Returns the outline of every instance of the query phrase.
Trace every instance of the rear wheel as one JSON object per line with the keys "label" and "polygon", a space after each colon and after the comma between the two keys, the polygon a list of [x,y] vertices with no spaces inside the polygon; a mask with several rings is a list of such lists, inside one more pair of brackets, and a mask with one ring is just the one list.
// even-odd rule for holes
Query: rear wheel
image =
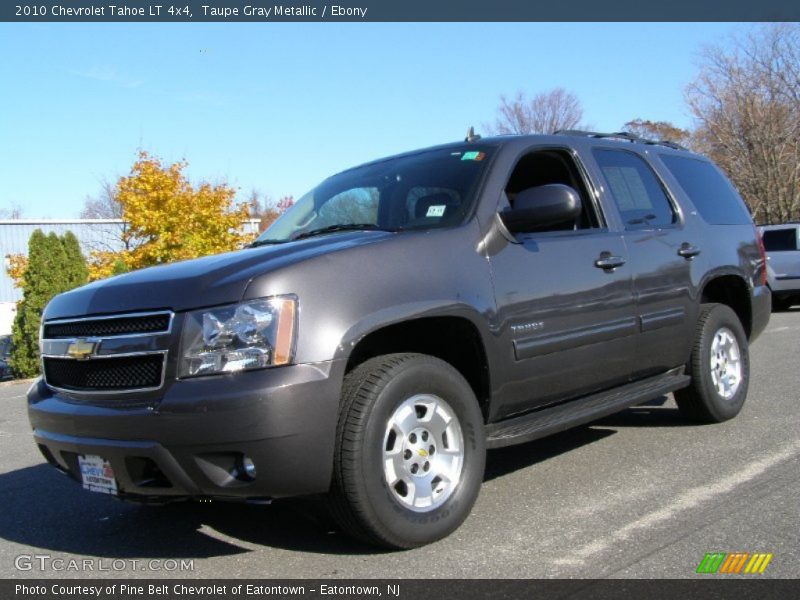
{"label": "rear wheel", "polygon": [[703,304],[699,315],[693,348],[688,368],[692,381],[689,387],[675,392],[675,398],[681,412],[692,420],[709,423],[720,422],[733,418],[740,412],[746,398],[749,380],[749,358],[747,337],[737,315],[728,306],[719,304]]}
{"label": "rear wheel", "polygon": [[333,482],[330,499],[333,516],[345,531],[368,543],[395,549],[412,548],[443,538],[456,529],[468,515],[477,497],[483,476],[485,460],[485,447],[482,416],[472,389],[457,370],[447,363],[431,356],[416,354],[393,354],[372,359],[357,367],[345,380],[342,411],[338,423]]}

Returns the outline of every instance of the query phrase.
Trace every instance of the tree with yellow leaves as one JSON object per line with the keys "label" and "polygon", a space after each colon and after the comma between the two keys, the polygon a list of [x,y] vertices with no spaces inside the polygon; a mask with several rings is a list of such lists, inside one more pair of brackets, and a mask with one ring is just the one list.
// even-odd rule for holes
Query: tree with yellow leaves
{"label": "tree with yellow leaves", "polygon": [[116,185],[115,196],[122,209],[122,219],[128,224],[122,236],[127,249],[117,252],[92,252],[89,278],[98,279],[130,270],[227,251],[238,249],[249,239],[241,231],[242,223],[248,216],[247,205],[237,206],[234,201],[235,190],[226,184],[212,185],[204,182],[194,187],[183,173],[188,164],[185,160],[166,165],[146,152],[140,153],[128,176],[120,178]]}
{"label": "tree with yellow leaves", "polygon": [[20,288],[28,263],[28,259],[26,255],[22,254],[8,254],[4,257],[8,260],[7,272],[14,282],[15,286],[16,287]]}

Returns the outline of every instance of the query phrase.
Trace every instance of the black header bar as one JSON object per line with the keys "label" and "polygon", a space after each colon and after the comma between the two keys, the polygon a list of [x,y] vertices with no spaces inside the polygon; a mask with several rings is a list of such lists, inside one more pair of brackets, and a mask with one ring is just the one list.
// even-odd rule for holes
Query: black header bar
{"label": "black header bar", "polygon": [[800,3],[795,0],[611,0],[571,0],[567,2],[544,0],[348,0],[333,3],[316,1],[271,3],[264,0],[177,0],[173,3],[164,0],[142,1],[138,0],[96,1],[74,0],[38,1],[5,0],[0,5],[0,21],[13,22],[510,22],[559,22],[714,21],[734,22],[739,21],[800,21]]}
{"label": "black header bar", "polygon": [[233,598],[244,600],[361,600],[365,599],[386,600],[501,600],[546,598],[550,599],[621,600],[629,598],[655,600],[680,598],[684,600],[718,600],[734,598],[738,600],[781,600],[798,596],[800,580],[770,580],[735,575],[721,578],[713,576],[690,580],[440,580],[302,580],[265,580],[163,579],[159,580],[115,579],[76,579],[0,580],[0,598],[19,600],[222,600]]}

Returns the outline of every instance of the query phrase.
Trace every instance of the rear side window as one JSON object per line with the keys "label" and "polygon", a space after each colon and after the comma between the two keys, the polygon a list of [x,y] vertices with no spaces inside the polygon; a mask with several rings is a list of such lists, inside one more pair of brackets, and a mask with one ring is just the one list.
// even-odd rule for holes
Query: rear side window
{"label": "rear side window", "polygon": [[676,214],[663,188],[652,170],[642,158],[630,152],[617,150],[595,149],[593,152],[607,183],[610,192],[621,214],[626,229],[646,229],[672,225],[676,220]]}
{"label": "rear side window", "polygon": [[766,251],[769,252],[794,251],[798,250],[798,230],[795,228],[786,228],[780,229],[765,230],[762,237]]}
{"label": "rear side window", "polygon": [[731,184],[713,164],[706,161],[681,156],[661,154],[660,158],[677,181],[699,212],[702,218],[709,224],[726,224],[735,225],[750,224],[752,220],[744,204]]}

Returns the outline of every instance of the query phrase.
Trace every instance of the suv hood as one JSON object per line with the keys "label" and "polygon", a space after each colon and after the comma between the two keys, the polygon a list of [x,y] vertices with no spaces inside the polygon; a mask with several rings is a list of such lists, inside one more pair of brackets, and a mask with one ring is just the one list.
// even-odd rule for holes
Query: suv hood
{"label": "suv hood", "polygon": [[320,255],[378,242],[395,234],[378,231],[358,231],[340,233],[281,244],[243,250],[149,268],[91,283],[55,297],[45,309],[44,319],[55,319],[97,314],[121,313],[165,309],[180,311],[237,302],[241,300],[249,283],[253,278]]}

